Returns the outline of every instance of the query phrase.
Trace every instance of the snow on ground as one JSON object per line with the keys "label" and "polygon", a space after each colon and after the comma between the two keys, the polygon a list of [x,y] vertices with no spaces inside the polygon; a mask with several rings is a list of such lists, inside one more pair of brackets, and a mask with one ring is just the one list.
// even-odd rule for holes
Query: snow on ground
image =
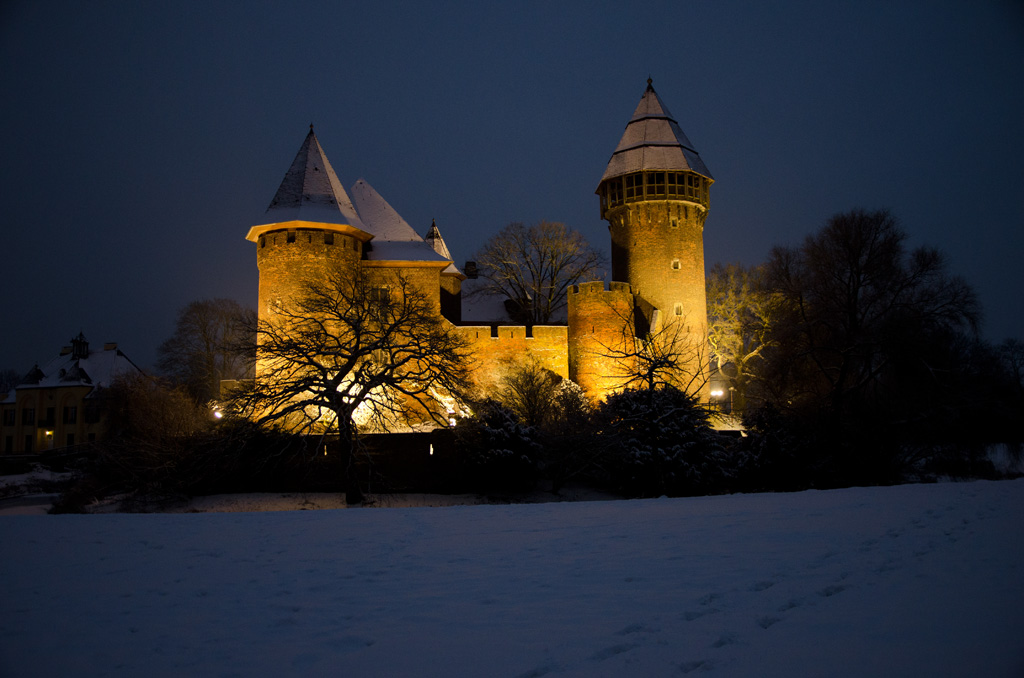
{"label": "snow on ground", "polygon": [[384,676],[1024,676],[1024,544],[1019,523],[1024,511],[1024,480],[695,498],[543,504],[239,513],[0,516],[0,674],[6,676],[355,675]]}

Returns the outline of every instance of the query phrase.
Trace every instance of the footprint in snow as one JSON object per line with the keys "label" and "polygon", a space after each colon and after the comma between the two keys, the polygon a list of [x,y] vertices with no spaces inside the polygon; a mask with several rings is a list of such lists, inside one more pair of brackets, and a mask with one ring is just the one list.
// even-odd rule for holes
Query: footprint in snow
{"label": "footprint in snow", "polygon": [[827,586],[819,591],[818,594],[823,597],[830,597],[839,593],[846,590],[846,586],[835,584],[837,585],[833,585]]}
{"label": "footprint in snow", "polygon": [[627,652],[637,647],[637,644],[627,643],[610,646],[601,650],[590,657],[591,660],[598,661],[604,661],[608,659]]}
{"label": "footprint in snow", "polygon": [[697,661],[686,662],[680,665],[680,671],[685,674],[698,670],[710,670],[711,666],[706,660],[699,660]]}

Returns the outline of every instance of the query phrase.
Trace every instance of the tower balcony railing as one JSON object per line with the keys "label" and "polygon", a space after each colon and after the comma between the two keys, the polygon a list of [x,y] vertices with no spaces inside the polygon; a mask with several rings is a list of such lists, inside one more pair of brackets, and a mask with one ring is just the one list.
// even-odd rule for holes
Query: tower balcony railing
{"label": "tower balcony railing", "polygon": [[682,200],[695,203],[707,208],[709,207],[709,196],[708,189],[711,181],[702,175],[692,172],[646,171],[632,173],[606,180],[598,189],[601,201],[602,218],[608,210],[627,203],[656,200]]}

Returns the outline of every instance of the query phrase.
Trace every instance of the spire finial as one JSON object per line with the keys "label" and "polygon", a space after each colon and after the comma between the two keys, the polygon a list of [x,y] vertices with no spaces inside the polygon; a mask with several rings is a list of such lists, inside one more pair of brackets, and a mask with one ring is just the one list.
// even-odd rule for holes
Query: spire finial
{"label": "spire finial", "polygon": [[653,91],[652,80],[653,79],[649,76],[647,80],[647,89]]}
{"label": "spire finial", "polygon": [[314,129],[314,126],[312,122],[309,124],[310,133],[313,133]]}

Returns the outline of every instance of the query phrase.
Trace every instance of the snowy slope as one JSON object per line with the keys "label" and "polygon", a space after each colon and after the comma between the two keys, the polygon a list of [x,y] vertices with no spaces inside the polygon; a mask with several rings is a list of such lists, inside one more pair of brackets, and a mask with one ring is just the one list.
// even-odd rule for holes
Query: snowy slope
{"label": "snowy slope", "polygon": [[700,498],[504,506],[176,515],[0,516],[0,675],[167,676],[187,675],[538,676],[1024,676],[1024,547],[1020,538],[1024,480]]}

